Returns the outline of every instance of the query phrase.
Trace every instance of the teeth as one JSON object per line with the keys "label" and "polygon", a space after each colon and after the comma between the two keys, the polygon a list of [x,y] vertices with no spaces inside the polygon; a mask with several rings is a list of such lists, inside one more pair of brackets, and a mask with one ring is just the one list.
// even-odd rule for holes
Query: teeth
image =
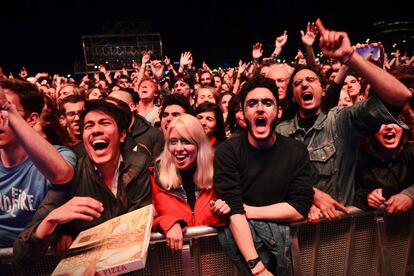
{"label": "teeth", "polygon": [[383,137],[386,139],[391,139],[395,138],[395,134],[391,133],[386,133],[388,134],[384,134]]}
{"label": "teeth", "polygon": [[94,140],[93,143],[93,145],[96,145],[98,143],[106,143],[106,141],[101,139],[97,139],[99,140]]}
{"label": "teeth", "polygon": [[186,155],[176,155],[177,160],[178,159],[182,159],[186,158]]}

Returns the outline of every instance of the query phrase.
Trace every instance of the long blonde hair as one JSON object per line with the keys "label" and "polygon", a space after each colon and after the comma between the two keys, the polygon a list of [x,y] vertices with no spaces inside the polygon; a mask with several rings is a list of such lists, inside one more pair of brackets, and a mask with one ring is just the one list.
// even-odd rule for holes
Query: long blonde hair
{"label": "long blonde hair", "polygon": [[194,175],[193,180],[199,189],[211,189],[213,182],[213,150],[210,144],[202,126],[198,119],[191,115],[187,114],[183,114],[173,119],[170,123],[166,134],[164,150],[160,155],[157,160],[160,164],[159,169],[159,180],[161,184],[165,189],[169,190],[172,188],[178,188],[182,183],[181,175],[180,175],[172,156],[168,148],[168,143],[171,132],[174,129],[183,137],[193,143],[197,146],[196,170]]}

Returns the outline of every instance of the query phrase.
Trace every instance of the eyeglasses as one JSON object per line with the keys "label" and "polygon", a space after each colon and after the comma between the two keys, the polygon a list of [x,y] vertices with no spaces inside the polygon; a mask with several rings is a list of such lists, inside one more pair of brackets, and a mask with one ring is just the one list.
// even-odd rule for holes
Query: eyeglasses
{"label": "eyeglasses", "polygon": [[[312,83],[319,80],[317,77],[311,77],[307,76],[309,77],[305,77],[305,79],[308,83]],[[293,86],[296,87],[300,85],[301,85],[301,84],[303,81],[303,79],[299,79],[293,82]]]}
{"label": "eyeglasses", "polygon": [[179,144],[179,143],[183,146],[191,146],[195,145],[195,143],[187,139],[183,138],[171,138],[168,140],[168,144],[171,146],[175,146]]}
{"label": "eyeglasses", "polygon": [[246,107],[251,109],[256,108],[261,104],[264,108],[272,108],[275,106],[275,102],[271,99],[269,98],[265,98],[263,99],[249,99],[246,103]]}
{"label": "eyeglasses", "polygon": [[82,115],[83,110],[75,112],[74,111],[68,112],[64,114],[69,118],[74,118],[77,114],[80,118],[81,113]]}

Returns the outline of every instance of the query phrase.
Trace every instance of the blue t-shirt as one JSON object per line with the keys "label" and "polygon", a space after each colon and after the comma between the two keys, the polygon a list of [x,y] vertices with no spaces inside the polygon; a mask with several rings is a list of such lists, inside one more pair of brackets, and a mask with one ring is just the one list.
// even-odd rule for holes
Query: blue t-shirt
{"label": "blue t-shirt", "polygon": [[[17,237],[31,220],[40,204],[46,195],[49,189],[53,189],[53,185],[40,172],[29,158],[20,164],[11,168],[5,168],[0,162],[0,247],[8,247],[12,246],[14,241]],[[54,145],[55,147],[63,157],[67,161],[75,168],[76,164],[76,158],[73,152],[66,147]]]}

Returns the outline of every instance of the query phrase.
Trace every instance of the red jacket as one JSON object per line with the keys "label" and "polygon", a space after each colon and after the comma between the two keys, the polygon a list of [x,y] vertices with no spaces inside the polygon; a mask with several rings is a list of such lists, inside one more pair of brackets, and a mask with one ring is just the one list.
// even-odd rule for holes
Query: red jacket
{"label": "red jacket", "polygon": [[214,199],[215,197],[214,189],[202,190],[198,193],[194,207],[194,214],[191,209],[191,208],[185,199],[178,195],[166,190],[157,183],[156,179],[155,170],[153,170],[151,174],[152,198],[155,209],[155,216],[152,227],[153,231],[160,231],[165,234],[166,234],[173,225],[178,221],[181,225],[184,232],[188,226],[199,226],[203,225],[208,226],[222,226],[226,225],[226,218],[213,213],[210,208],[210,201]]}

